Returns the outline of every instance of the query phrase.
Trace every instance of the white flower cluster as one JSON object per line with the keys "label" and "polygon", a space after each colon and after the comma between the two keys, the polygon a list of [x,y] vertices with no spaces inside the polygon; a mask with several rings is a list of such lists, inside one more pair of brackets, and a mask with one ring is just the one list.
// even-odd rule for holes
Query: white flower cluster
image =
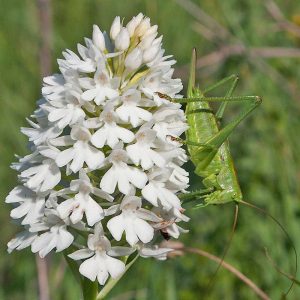
{"label": "white flower cluster", "polygon": [[188,221],[177,195],[188,187],[188,173],[181,167],[187,160],[186,154],[174,137],[179,137],[187,128],[184,114],[179,105],[164,98],[160,93],[176,98],[183,87],[180,79],[172,79],[174,60],[164,54],[162,47],[162,37],[157,37],[157,26],[151,26],[149,18],[139,14],[124,27],[119,16],[114,19],[109,36],[94,25],[92,39],[85,39],[85,46],[78,44],[78,55],[68,49],[63,53],[64,59],[57,60],[61,73],[44,78],[43,97],[38,103],[38,108],[28,121],[30,128],[22,128],[22,133],[28,136],[31,153],[12,165],[19,173],[20,185],[13,189],[6,199],[7,204],[12,202],[15,206],[10,215],[26,229],[8,243],[8,251],[19,250],[29,246],[42,257],[55,248],[58,253],[71,246],[79,249],[69,256],[76,260],[82,260],[79,270],[82,275],[103,285],[110,274],[114,279],[124,271],[125,263],[114,256],[126,256],[138,250],[141,256],[164,259],[169,249],[156,246],[162,235],[177,238],[184,230],[176,224],[181,221]]}

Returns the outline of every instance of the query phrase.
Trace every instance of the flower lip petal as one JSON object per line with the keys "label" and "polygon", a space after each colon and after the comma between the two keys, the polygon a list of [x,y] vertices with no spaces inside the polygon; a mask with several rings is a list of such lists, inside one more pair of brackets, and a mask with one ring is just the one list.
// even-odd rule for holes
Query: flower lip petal
{"label": "flower lip petal", "polygon": [[79,268],[79,272],[84,276],[91,280],[91,281],[95,281],[96,278],[99,270],[99,265],[96,256],[94,255],[86,260],[81,264]]}

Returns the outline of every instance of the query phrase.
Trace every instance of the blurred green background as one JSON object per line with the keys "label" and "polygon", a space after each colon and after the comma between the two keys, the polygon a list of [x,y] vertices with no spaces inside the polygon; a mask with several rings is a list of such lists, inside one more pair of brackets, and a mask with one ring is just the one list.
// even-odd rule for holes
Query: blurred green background
{"label": "blurred green background", "polygon": [[[139,12],[150,16],[153,24],[158,24],[160,33],[164,35],[164,45],[168,54],[173,53],[178,62],[176,73],[186,81],[188,65],[192,48],[197,46],[199,57],[198,77],[200,86],[204,87],[230,74],[238,73],[241,79],[236,94],[254,94],[263,96],[264,102],[230,137],[231,147],[245,199],[269,211],[286,227],[300,254],[300,205],[299,201],[300,103],[299,91],[300,71],[300,2],[295,0],[268,1],[236,0],[126,0],[52,0],[51,4],[52,26],[52,72],[57,71],[56,58],[60,57],[63,49],[68,48],[75,50],[77,42],[82,42],[85,36],[91,37],[92,24],[96,23],[103,29],[108,29],[116,14],[125,17],[126,21]],[[1,199],[0,224],[1,228],[0,243],[0,299],[23,300],[37,300],[37,278],[34,254],[27,250],[6,255],[6,243],[19,229],[10,222],[8,205],[4,203],[5,196],[16,183],[16,173],[8,168],[16,153],[22,155],[26,153],[26,139],[19,131],[19,127],[25,125],[25,118],[35,109],[35,102],[40,96],[41,81],[40,76],[39,54],[42,42],[38,15],[37,0],[0,0],[0,193]],[[217,264],[195,255],[190,254],[164,262],[140,259],[112,292],[108,299],[168,300],[217,299],[258,299],[251,290],[226,270],[220,268],[213,287],[208,286]],[[276,271],[263,252],[266,246],[271,257],[281,269],[290,274],[295,270],[295,262],[292,250],[286,237],[274,222],[254,210],[241,205],[238,226],[226,260],[248,276],[273,299],[280,299],[284,291],[288,289],[290,282]],[[193,218],[185,227],[190,229],[190,233],[183,236],[182,240],[187,246],[199,247],[219,256],[223,253],[230,234],[234,211],[234,205],[225,205],[196,210],[190,209],[187,214]],[[59,300],[79,299],[79,289],[71,274],[66,270],[61,255],[52,255],[49,260],[50,299]],[[239,109],[238,105],[229,105],[226,112],[226,121],[235,116]],[[300,288],[295,286],[287,299],[300,299]],[[197,185],[199,180],[193,178],[192,185]]]}

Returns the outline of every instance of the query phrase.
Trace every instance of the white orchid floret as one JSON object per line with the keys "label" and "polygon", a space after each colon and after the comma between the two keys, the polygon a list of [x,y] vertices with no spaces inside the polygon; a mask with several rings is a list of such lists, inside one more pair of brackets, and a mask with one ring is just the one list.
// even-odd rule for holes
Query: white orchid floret
{"label": "white orchid floret", "polygon": [[168,181],[167,186],[171,189],[173,189],[183,191],[189,186],[189,176],[188,172],[175,163],[173,162],[169,162],[168,166],[171,171],[171,174]]}
{"label": "white orchid floret", "polygon": [[173,209],[178,212],[182,209],[180,200],[179,199],[174,192],[166,187],[166,183],[170,176],[168,170],[157,170],[152,172],[149,176],[149,183],[142,189],[142,193],[143,197],[153,205],[157,207],[157,206],[161,206],[167,209]]}
{"label": "white orchid floret", "polygon": [[106,144],[112,148],[114,148],[121,140],[125,143],[129,143],[133,141],[134,137],[134,133],[131,131],[117,124],[117,114],[112,110],[111,105],[107,105],[104,109],[100,116],[99,120],[103,122],[103,126],[96,131],[93,135],[91,139],[92,144],[98,148],[102,148]]}
{"label": "white orchid floret", "polygon": [[146,221],[155,222],[159,222],[160,218],[150,211],[145,209],[141,208],[142,204],[141,198],[134,196],[125,196],[121,204],[120,208],[122,212],[120,215],[114,217],[108,222],[107,226],[115,240],[120,241],[122,237],[123,232],[125,231],[126,237],[127,242],[132,246],[136,244],[139,240],[145,243],[149,243],[153,239],[154,233],[154,228]]}
{"label": "white orchid floret", "polygon": [[62,129],[59,128],[50,124],[46,126],[45,127],[40,124],[37,124],[27,119],[28,123],[33,127],[22,127],[20,131],[28,137],[30,142],[32,142],[37,146],[42,144],[53,138],[57,137],[62,133]]}
{"label": "white orchid floret", "polygon": [[112,99],[118,97],[119,95],[118,87],[119,83],[119,78],[111,78],[108,71],[105,66],[105,62],[102,61],[98,63],[97,71],[95,72],[94,79],[84,78],[86,79],[80,81],[83,88],[87,89],[82,95],[82,99],[86,101],[90,101],[94,100],[97,105],[103,104],[106,99]]}
{"label": "white orchid floret", "polygon": [[92,136],[87,128],[78,126],[74,126],[71,131],[69,142],[66,138],[62,139],[51,140],[53,145],[60,146],[68,146],[70,142],[73,146],[69,148],[60,152],[56,158],[56,162],[59,167],[63,167],[72,161],[70,169],[75,173],[82,169],[85,162],[90,169],[95,169],[103,164],[104,158],[104,154],[99,150],[89,144]]}
{"label": "white orchid floret", "polygon": [[20,177],[25,181],[24,185],[30,189],[34,191],[43,193],[52,189],[60,182],[61,178],[61,172],[54,160],[50,159],[46,159],[39,165],[33,166],[21,172]]}
{"label": "white orchid floret", "polygon": [[[31,245],[32,251],[43,257],[53,250],[62,251],[71,246],[80,249],[69,256],[81,262],[79,270],[82,275],[103,285],[109,277],[116,278],[124,272],[126,257],[134,252],[143,257],[165,258],[170,249],[151,246],[163,238],[160,231],[175,238],[185,231],[178,224],[189,220],[183,213],[179,193],[185,193],[189,182],[188,174],[181,166],[188,160],[179,137],[187,129],[186,120],[180,104],[171,99],[182,97],[178,94],[182,89],[181,80],[172,78],[174,73],[172,56],[165,56],[157,25],[151,25],[149,18],[140,13],[126,24],[117,16],[113,22],[108,35],[97,26],[93,26],[92,38],[84,38],[84,45],[77,44],[78,54],[69,50],[63,51],[63,59],[57,60],[61,73],[46,77],[42,90],[43,97],[37,103],[37,108],[28,120],[29,128],[20,129],[29,138],[29,148],[32,153],[22,158],[18,157],[19,162],[13,164],[13,168],[18,171],[20,184],[6,197],[6,202],[14,205],[10,216],[26,229],[8,244],[8,251],[19,250]],[[120,256],[120,260],[113,257]]]}
{"label": "white orchid floret", "polygon": [[63,99],[65,94],[65,84],[66,82],[64,76],[61,74],[53,74],[52,76],[44,77],[43,81],[44,83],[44,87],[43,85],[42,92],[43,96],[50,100],[52,100]]}
{"label": "white orchid floret", "polygon": [[156,122],[153,128],[157,133],[159,138],[163,141],[171,142],[170,137],[174,137],[176,138],[180,136],[188,127],[184,122],[180,121],[176,121],[172,122]]}
{"label": "white orchid floret", "polygon": [[86,57],[82,57],[82,59],[72,51],[67,49],[67,50],[63,52],[63,57],[64,55],[65,60],[61,59],[58,59],[58,63],[63,74],[65,74],[70,69],[75,71],[79,71],[85,73],[90,73],[95,71],[96,67],[96,63],[90,58]]}
{"label": "white orchid floret", "polygon": [[67,104],[66,108],[62,108],[54,109],[49,113],[48,118],[50,122],[57,122],[57,124],[58,128],[62,129],[69,125],[71,126],[84,120],[85,114],[85,113],[81,108],[76,105],[72,104]]}
{"label": "white orchid floret", "polygon": [[[183,176],[187,178],[184,179],[182,176],[183,181],[187,180],[187,184],[189,179],[188,176],[189,174],[182,168],[181,167],[183,164],[187,162],[187,157],[183,148],[175,147],[172,144],[174,143],[164,143],[164,146],[158,147],[162,144],[160,140],[156,145],[156,147],[160,149],[159,154],[164,158],[166,162],[166,167],[170,168],[171,174],[174,170],[174,175],[178,170],[178,175],[179,173]],[[173,169],[177,169],[177,171],[175,170]]]}
{"label": "white orchid floret", "polygon": [[71,245],[74,239],[74,237],[67,230],[64,226],[53,226],[47,232],[43,233],[37,237],[35,239],[32,243],[31,248],[32,252],[34,253],[38,252],[40,256],[42,258],[46,256],[49,252],[55,248],[57,252],[63,251]]}
{"label": "white orchid floret", "polygon": [[69,224],[69,220],[62,220],[58,215],[56,211],[52,209],[46,209],[44,219],[37,223],[31,225],[29,229],[30,232],[43,232],[35,238],[31,245],[31,249],[34,253],[38,252],[41,257],[45,257],[49,252],[55,248],[57,252],[63,251],[71,245],[75,237],[67,230],[67,225]]}
{"label": "white orchid floret", "polygon": [[148,179],[146,174],[141,170],[135,167],[129,166],[127,163],[129,158],[126,151],[122,149],[116,149],[109,155],[108,160],[112,165],[110,169],[105,173],[101,180],[100,184],[100,188],[104,191],[110,194],[114,193],[117,186],[118,190],[125,195],[127,195],[130,193],[132,186],[141,189],[145,186]]}
{"label": "white orchid floret", "polygon": [[32,148],[32,153],[27,155],[23,157],[16,155],[15,156],[18,160],[18,162],[15,162],[11,164],[11,168],[20,172],[27,169],[33,165],[40,164],[44,159],[44,157],[40,155],[38,151],[35,146],[33,147]]}
{"label": "white orchid floret", "polygon": [[[38,108],[30,115],[30,118],[35,119],[40,126],[41,127],[45,127],[48,125],[48,121],[47,118],[48,114],[43,107],[47,102],[48,101],[45,97],[41,98],[37,101]],[[28,122],[28,117],[27,120]],[[29,123],[31,126],[30,122]]]}
{"label": "white orchid floret", "polygon": [[124,262],[113,257],[114,256],[126,256],[130,254],[134,251],[132,248],[124,247],[112,247],[110,241],[105,237],[102,226],[99,223],[95,228],[95,234],[88,235],[88,240],[87,242],[88,248],[81,249],[67,256],[75,260],[79,260],[86,259],[79,267],[79,272],[84,276],[88,278],[92,281],[98,280],[99,284],[104,285],[110,274],[112,278],[116,278],[122,274],[125,270],[125,266]]}
{"label": "white orchid floret", "polygon": [[76,86],[72,85],[70,88],[70,90],[65,93],[64,98],[57,100],[53,100],[51,101],[47,99],[46,103],[40,105],[40,107],[44,112],[47,116],[48,121],[53,124],[60,129],[64,129],[67,125],[71,126],[77,123],[81,123],[85,118],[86,114],[85,109],[90,112],[94,110],[92,105],[82,100],[81,99],[82,90]]}
{"label": "white orchid floret", "polygon": [[[176,94],[182,90],[182,85],[181,81],[177,83],[172,78],[171,80],[172,75],[168,78],[163,78],[162,75],[161,69],[150,73],[145,76],[142,81],[140,86],[140,90],[148,97],[154,100],[156,105],[159,106],[165,105],[167,107],[171,106],[173,107],[177,107],[178,113],[179,115],[180,111],[180,105],[178,104],[171,103],[166,99],[159,96],[158,91],[162,94],[167,95],[171,97],[179,97]],[[161,68],[160,63],[156,67]]]}
{"label": "white orchid floret", "polygon": [[28,188],[23,186],[17,186],[12,190],[6,198],[5,202],[8,203],[20,204],[10,212],[10,216],[14,219],[24,218],[21,223],[23,225],[32,224],[38,222],[41,217],[42,217],[44,213],[45,201],[45,194],[38,194],[34,192]]}
{"label": "white orchid floret", "polygon": [[22,250],[30,246],[33,242],[37,236],[37,233],[33,233],[28,231],[28,227],[25,227],[25,230],[17,234],[16,237],[9,241],[7,245],[8,249],[7,251],[10,253],[14,250]]}
{"label": "white orchid floret", "polygon": [[136,135],[136,143],[132,145],[127,146],[126,150],[130,158],[135,165],[140,165],[145,171],[151,168],[155,165],[162,168],[165,166],[165,160],[160,154],[155,151],[155,147],[153,144],[156,138],[156,132],[151,129],[141,129]]}
{"label": "white orchid floret", "polygon": [[135,30],[134,34],[139,37],[141,37],[145,35],[147,31],[151,26],[150,22],[150,18],[146,17],[144,17],[139,23],[135,29]]}
{"label": "white orchid floret", "polygon": [[144,123],[142,122],[150,121],[152,117],[152,113],[140,107],[139,106],[141,102],[141,93],[138,91],[134,89],[129,89],[129,90],[125,92],[121,98],[122,102],[122,105],[116,109],[116,112],[120,119],[125,122],[130,123],[134,128],[142,124]]}
{"label": "white orchid floret", "polygon": [[[102,53],[102,52],[98,50],[96,45],[95,45],[91,39],[85,38],[84,37],[85,42],[85,46],[82,45],[78,43],[77,46],[77,50],[81,58],[85,61],[90,61],[90,62],[94,67],[96,64],[96,57],[105,57]],[[67,72],[64,72],[64,77],[67,79],[74,78],[78,78],[78,73],[74,69],[67,67]]]}
{"label": "white orchid floret", "polygon": [[185,122],[186,120],[186,118],[183,111],[182,110],[178,110],[177,104],[171,103],[168,104],[170,105],[160,107],[155,113],[152,118],[156,121],[154,122],[163,122],[170,123],[180,121]]}
{"label": "white orchid floret", "polygon": [[108,194],[93,186],[91,183],[89,178],[83,170],[79,173],[79,179],[71,181],[70,186],[70,192],[75,193],[75,196],[64,201],[58,205],[57,210],[61,218],[66,219],[69,215],[71,222],[75,224],[82,220],[84,214],[86,215],[87,223],[90,227],[91,226],[103,219],[105,215],[103,209],[90,195],[92,194],[108,201],[113,201],[113,198]]}
{"label": "white orchid floret", "polygon": [[158,33],[157,31],[158,27],[157,25],[154,25],[150,27],[141,39],[141,42],[139,44],[139,48],[141,48],[143,50],[147,50],[152,44],[156,37]]}

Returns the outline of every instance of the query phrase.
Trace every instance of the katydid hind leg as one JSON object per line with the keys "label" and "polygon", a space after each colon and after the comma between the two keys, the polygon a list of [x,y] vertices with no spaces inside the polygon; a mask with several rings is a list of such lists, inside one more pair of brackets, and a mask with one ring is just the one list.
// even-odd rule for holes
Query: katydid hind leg
{"label": "katydid hind leg", "polygon": [[[228,91],[226,94],[226,97],[231,97],[234,91],[235,90],[238,83],[239,77],[236,75],[233,82]],[[216,114],[216,118],[219,119],[219,120],[223,118],[224,112],[228,102],[224,101],[225,102],[222,102]]]}
{"label": "katydid hind leg", "polygon": [[[221,80],[210,86],[205,89],[204,89],[203,93],[204,95],[211,91],[215,90],[217,88],[222,86],[231,81],[235,82],[238,77],[236,74],[232,74],[234,75],[231,75],[227,77],[226,77]],[[232,85],[231,86],[232,88]]]}
{"label": "katydid hind leg", "polygon": [[205,143],[209,145],[213,148],[219,148],[225,141],[234,129],[252,112],[261,102],[260,100],[252,102],[237,116],[237,118],[236,119],[232,121],[223,128],[209,140]]}
{"label": "katydid hind leg", "polygon": [[198,150],[196,154],[200,164],[197,165],[197,170],[199,167],[199,170],[204,169],[212,160],[221,146],[227,139],[232,132],[260,103],[260,101],[253,101],[240,113],[236,119],[232,121],[223,128],[205,143],[208,147],[202,147]]}

